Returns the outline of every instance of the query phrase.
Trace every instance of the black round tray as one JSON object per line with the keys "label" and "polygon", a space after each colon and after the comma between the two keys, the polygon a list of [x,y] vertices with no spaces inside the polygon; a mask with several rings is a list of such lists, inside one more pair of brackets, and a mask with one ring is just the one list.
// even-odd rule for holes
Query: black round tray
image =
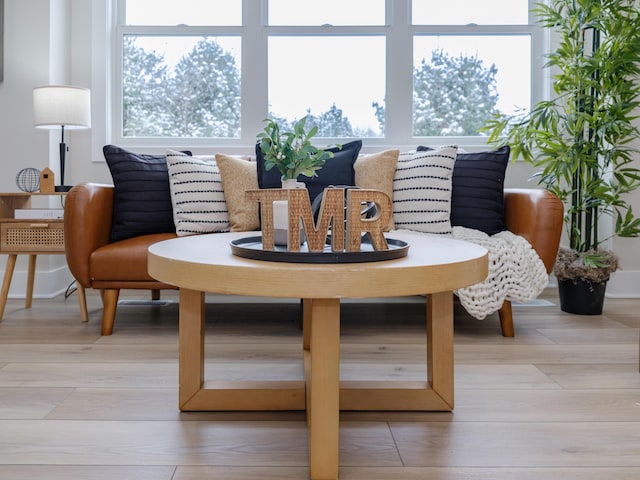
{"label": "black round tray", "polygon": [[232,253],[237,256],[257,260],[296,263],[356,263],[382,261],[406,257],[410,245],[404,241],[386,238],[389,250],[375,251],[370,243],[364,239],[361,244],[361,250],[357,252],[332,252],[330,243],[325,245],[323,252],[309,252],[306,243],[302,244],[299,252],[290,252],[283,246],[276,246],[274,250],[263,250],[262,236],[252,236],[234,240],[230,242]]}

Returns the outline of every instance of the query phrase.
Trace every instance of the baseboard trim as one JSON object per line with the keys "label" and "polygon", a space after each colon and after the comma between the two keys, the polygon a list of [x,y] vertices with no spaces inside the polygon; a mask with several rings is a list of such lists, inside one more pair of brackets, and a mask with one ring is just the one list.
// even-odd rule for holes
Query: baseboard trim
{"label": "baseboard trim", "polygon": [[607,286],[606,295],[607,298],[640,298],[640,271],[619,271],[612,274]]}

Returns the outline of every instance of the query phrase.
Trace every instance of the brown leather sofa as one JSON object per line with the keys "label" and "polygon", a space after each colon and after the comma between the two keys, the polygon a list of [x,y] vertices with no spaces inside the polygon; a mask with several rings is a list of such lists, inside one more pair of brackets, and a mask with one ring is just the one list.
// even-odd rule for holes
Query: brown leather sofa
{"label": "brown leather sofa", "polygon": [[[83,319],[87,319],[84,291],[88,287],[101,290],[103,303],[102,324],[102,335],[112,334],[120,289],[144,289],[154,291],[156,298],[159,290],[175,288],[152,279],[147,272],[147,250],[150,245],[159,241],[175,237],[171,233],[146,235],[110,243],[109,239],[113,206],[113,186],[90,183],[76,185],[67,195],[65,207],[65,250],[68,265],[77,282],[83,314]],[[537,252],[550,273],[557,254],[562,228],[563,206],[560,200],[550,192],[540,189],[505,189],[505,221],[509,230],[526,238]],[[505,337],[514,337],[514,331],[511,302],[506,300],[499,311],[502,333]]]}

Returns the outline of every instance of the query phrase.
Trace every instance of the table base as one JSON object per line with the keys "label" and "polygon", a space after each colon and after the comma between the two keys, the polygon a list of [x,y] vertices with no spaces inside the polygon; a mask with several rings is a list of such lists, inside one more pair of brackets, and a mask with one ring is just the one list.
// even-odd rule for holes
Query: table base
{"label": "table base", "polygon": [[306,410],[309,434],[310,475],[311,479],[338,479],[339,410],[436,411],[452,411],[454,403],[453,354],[453,292],[432,293],[426,296],[426,351],[427,381],[339,381],[340,347],[340,299],[303,299],[303,342],[305,381],[204,381],[204,327],[205,297],[204,292],[180,289],[179,363],[179,407],[184,411]]}

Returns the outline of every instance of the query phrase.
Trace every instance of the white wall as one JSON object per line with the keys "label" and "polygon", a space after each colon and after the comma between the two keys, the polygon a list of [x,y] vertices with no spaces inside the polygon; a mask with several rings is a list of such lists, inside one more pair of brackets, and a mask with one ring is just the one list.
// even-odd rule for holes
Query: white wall
{"label": "white wall", "polygon": [[[4,69],[4,82],[0,83],[0,143],[3,149],[0,161],[0,192],[18,192],[15,180],[16,174],[25,167],[43,168],[47,166],[55,167],[49,162],[57,159],[57,140],[46,131],[33,129],[32,90],[36,86],[64,80],[66,70],[64,46],[67,41],[64,34],[69,11],[66,2],[59,0],[29,0],[25,1],[7,0],[5,4],[4,45],[5,60]],[[34,297],[49,297],[64,291],[72,280],[65,263],[63,255],[38,255]],[[10,292],[11,297],[24,296],[26,281],[26,262],[24,256],[19,256]],[[3,270],[6,258],[3,254],[0,259],[0,266]],[[51,28],[54,18],[59,27]],[[58,15],[50,15],[53,9]]]}
{"label": "white wall", "polygon": [[[107,103],[106,88],[108,60],[105,55],[106,32],[104,28],[107,0],[5,0],[5,79],[0,85],[0,136],[3,152],[0,162],[0,192],[16,192],[15,176],[20,169],[27,167],[58,169],[58,133],[33,129],[32,104],[32,90],[35,86],[52,83],[69,83],[92,88],[92,131],[70,131],[67,140],[70,147],[65,183],[77,183],[84,181],[111,183],[109,172],[102,158],[101,147],[108,142],[107,125],[105,116]],[[609,295],[640,296],[640,239],[617,239],[611,244],[620,257],[623,270],[615,274],[608,290]],[[65,290],[71,278],[66,269],[63,255],[39,256],[35,296],[53,296]],[[531,186],[536,184],[527,180],[533,172],[530,166],[519,162],[508,166],[507,186]],[[20,258],[11,291],[10,296],[23,296],[26,265]],[[633,198],[635,210],[640,213],[640,191]],[[4,258],[0,258],[0,268],[4,267]]]}

